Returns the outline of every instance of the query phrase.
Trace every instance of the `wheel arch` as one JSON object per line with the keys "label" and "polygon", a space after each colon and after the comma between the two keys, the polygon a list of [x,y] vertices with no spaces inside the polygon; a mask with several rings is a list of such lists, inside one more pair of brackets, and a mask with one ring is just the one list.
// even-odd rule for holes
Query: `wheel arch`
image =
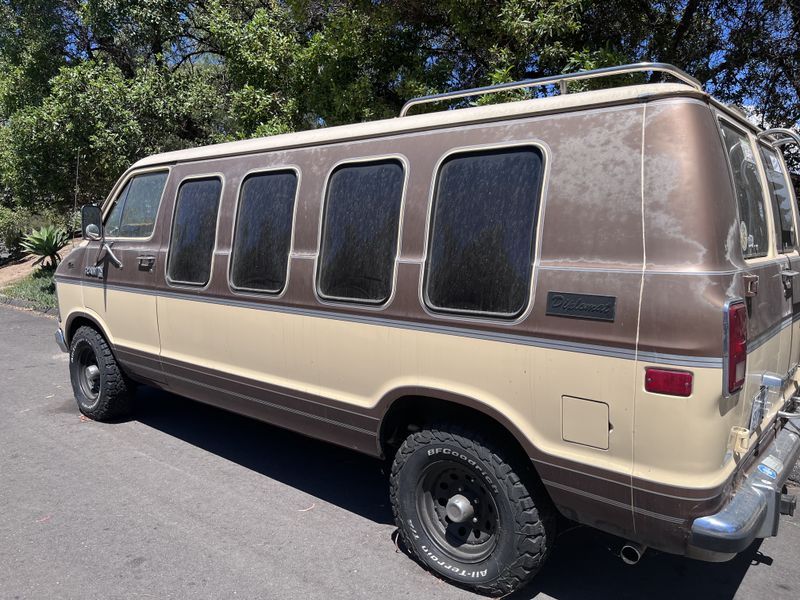
{"label": "wheel arch", "polygon": [[68,347],[70,346],[73,337],[78,328],[85,325],[95,328],[107,341],[113,352],[114,348],[113,340],[109,335],[106,328],[97,316],[84,311],[74,311],[65,319],[64,332],[65,340]]}
{"label": "wheel arch", "polygon": [[408,387],[395,390],[383,398],[380,404],[383,408],[378,431],[378,450],[381,456],[391,458],[396,449],[410,432],[438,422],[447,421],[467,425],[473,425],[491,434],[493,438],[505,444],[520,459],[532,468],[531,460],[538,452],[533,444],[512,421],[498,410],[487,404],[468,396],[437,389],[418,387]]}

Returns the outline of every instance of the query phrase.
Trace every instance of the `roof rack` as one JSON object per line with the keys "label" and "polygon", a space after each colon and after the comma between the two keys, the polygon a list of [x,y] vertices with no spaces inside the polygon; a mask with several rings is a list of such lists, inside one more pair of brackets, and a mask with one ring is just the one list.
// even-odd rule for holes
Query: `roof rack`
{"label": "roof rack", "polygon": [[790,129],[784,128],[773,128],[761,132],[757,134],[757,139],[762,140],[769,136],[773,138],[771,145],[776,148],[786,145],[795,144],[800,148],[800,135]]}
{"label": "roof rack", "polygon": [[642,72],[659,72],[668,74],[700,91],[704,91],[701,82],[677,67],[666,63],[642,62],[603,68],[534,79],[530,79],[481,87],[417,97],[406,102],[400,112],[400,117],[407,116],[409,109],[414,106],[446,100],[539,86],[559,84],[560,95],[568,93],[567,82]]}

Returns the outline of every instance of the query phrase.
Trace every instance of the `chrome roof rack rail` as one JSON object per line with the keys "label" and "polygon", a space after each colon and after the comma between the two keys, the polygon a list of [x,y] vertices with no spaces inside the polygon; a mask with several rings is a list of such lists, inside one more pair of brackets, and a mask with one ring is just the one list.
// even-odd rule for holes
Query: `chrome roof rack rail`
{"label": "chrome roof rack rail", "polygon": [[400,117],[407,116],[409,110],[413,106],[446,100],[513,90],[555,84],[559,84],[560,94],[567,94],[567,82],[642,72],[659,72],[668,74],[700,91],[704,91],[701,82],[677,67],[666,63],[642,62],[577,72],[512,82],[417,97],[406,102],[400,112]]}
{"label": "chrome roof rack rail", "polygon": [[769,144],[775,148],[789,144],[795,144],[800,148],[800,134],[790,129],[784,128],[772,128],[758,133],[757,137],[760,141],[769,135],[775,139]]}

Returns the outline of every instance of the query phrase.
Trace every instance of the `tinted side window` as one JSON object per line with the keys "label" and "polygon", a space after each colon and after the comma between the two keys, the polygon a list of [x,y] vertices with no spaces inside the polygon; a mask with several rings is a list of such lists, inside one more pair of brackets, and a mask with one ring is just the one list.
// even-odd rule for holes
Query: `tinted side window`
{"label": "tinted side window", "polygon": [[129,180],[117,199],[105,225],[106,236],[113,237],[147,238],[152,234],[163,190],[168,176],[168,171],[138,175]]}
{"label": "tinted side window", "polygon": [[754,151],[746,135],[723,123],[721,125],[724,143],[733,176],[733,181],[738,205],[740,222],[739,226],[742,249],[745,258],[765,256],[768,251],[768,234],[762,187],[757,169]]}
{"label": "tinted side window", "polygon": [[296,173],[289,171],[258,174],[248,177],[243,184],[235,229],[231,279],[233,286],[244,289],[272,292],[279,292],[285,284],[291,237],[293,212],[297,182]]}
{"label": "tinted side window", "polygon": [[337,168],[330,177],[324,215],[319,264],[319,292],[324,297],[380,303],[390,296],[397,243],[403,184],[403,168],[397,160],[345,165]]}
{"label": "tinted side window", "polygon": [[527,147],[459,154],[447,158],[440,167],[435,192],[426,271],[426,299],[433,308],[453,312],[472,312],[514,317],[524,309],[529,295],[534,248],[534,241],[543,171],[543,157],[537,149]]}
{"label": "tinted side window", "polygon": [[218,178],[190,180],[182,184],[178,193],[170,243],[168,265],[168,278],[174,282],[201,285],[205,285],[209,281],[215,239],[218,208],[222,184]]}
{"label": "tinted side window", "polygon": [[791,252],[795,247],[796,241],[791,202],[791,197],[786,177],[776,151],[763,147],[760,148],[774,209],[776,239],[779,252]]}

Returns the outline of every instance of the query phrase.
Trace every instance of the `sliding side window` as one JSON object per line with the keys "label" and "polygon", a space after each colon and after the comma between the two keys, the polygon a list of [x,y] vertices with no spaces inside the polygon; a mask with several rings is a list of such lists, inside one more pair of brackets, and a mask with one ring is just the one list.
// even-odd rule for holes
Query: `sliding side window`
{"label": "sliding side window", "polygon": [[293,171],[276,171],[252,175],[247,178],[242,187],[234,237],[231,277],[232,286],[239,289],[273,293],[279,293],[285,285],[290,247],[294,206],[297,187],[297,174]]}
{"label": "sliding side window", "polygon": [[168,277],[171,283],[178,283],[192,285],[205,285],[209,281],[216,234],[216,228],[222,182],[217,178],[189,180],[181,184],[177,198],[170,242],[168,264]]}
{"label": "sliding side window", "polygon": [[438,173],[433,204],[426,270],[426,301],[434,310],[504,317],[515,317],[525,310],[530,292],[536,228],[543,174],[543,155],[536,147],[515,148],[454,154],[444,160]]}
{"label": "sliding side window", "polygon": [[396,159],[374,162],[349,164],[338,167],[332,174],[329,181],[324,213],[318,277],[318,289],[321,296],[332,299],[374,303],[382,303],[390,297],[398,240],[398,234],[404,177],[402,165]]}

